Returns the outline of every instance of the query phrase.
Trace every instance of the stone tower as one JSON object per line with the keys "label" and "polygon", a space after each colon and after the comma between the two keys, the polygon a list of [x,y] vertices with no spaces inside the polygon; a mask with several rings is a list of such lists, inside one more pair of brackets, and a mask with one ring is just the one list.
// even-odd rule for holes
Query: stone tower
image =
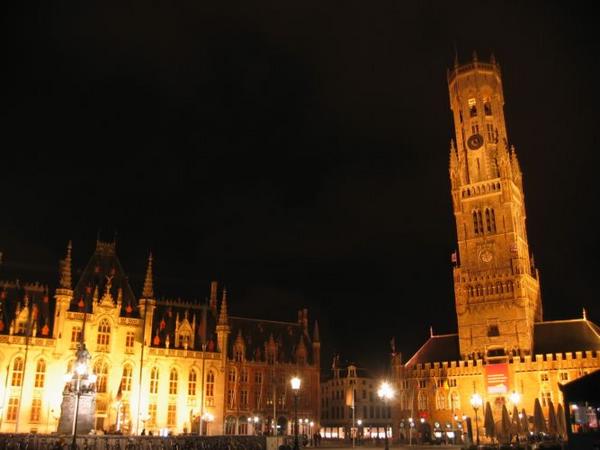
{"label": "stone tower", "polygon": [[458,254],[453,255],[455,297],[458,322],[460,355],[463,359],[482,358],[498,361],[510,354],[528,355],[532,353],[534,323],[543,319],[538,273],[529,250],[525,222],[526,218],[522,176],[514,147],[509,145],[503,110],[504,101],[500,68],[493,55],[489,63],[480,62],[474,53],[471,63],[460,65],[456,61],[453,69],[448,71],[448,86],[455,127],[455,137],[450,146],[450,172],[453,206],[457,228]]}

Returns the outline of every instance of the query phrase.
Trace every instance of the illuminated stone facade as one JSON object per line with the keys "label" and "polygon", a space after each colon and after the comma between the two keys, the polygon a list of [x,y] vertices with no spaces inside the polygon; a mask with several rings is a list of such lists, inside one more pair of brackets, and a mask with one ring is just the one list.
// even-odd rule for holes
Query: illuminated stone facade
{"label": "illuminated stone facade", "polygon": [[66,373],[71,371],[77,345],[83,338],[92,356],[91,367],[96,376],[96,413],[93,419],[96,429],[129,433],[151,432],[198,433],[201,425],[203,434],[249,434],[270,432],[273,414],[278,419],[281,432],[289,432],[293,415],[293,397],[289,384],[290,377],[297,375],[302,379],[299,410],[306,417],[319,417],[319,372],[320,346],[317,323],[309,333],[308,310],[298,311],[298,322],[279,322],[233,317],[228,314],[226,289],[221,290],[219,308],[217,282],[211,284],[209,301],[205,303],[156,299],[153,287],[152,260],[150,256],[141,296],[135,296],[117,256],[115,243],[97,242],[96,250],[73,289],[71,271],[71,244],[61,265],[60,282],[53,299],[47,286],[6,281],[0,283],[0,393],[1,417],[0,432],[53,432],[57,430]]}
{"label": "illuminated stone facade", "polygon": [[539,276],[528,246],[522,174],[514,147],[509,145],[503,113],[504,98],[500,68],[494,58],[484,64],[475,55],[471,64],[456,65],[448,74],[448,85],[457,139],[450,144],[450,175],[452,200],[457,229],[458,253],[452,254],[458,333],[432,337],[405,363],[399,354],[393,354],[392,363],[398,393],[394,410],[394,427],[405,431],[409,418],[423,417],[432,429],[437,421],[441,428],[458,428],[454,417],[473,416],[470,397],[478,392],[492,408],[495,419],[499,421],[503,404],[512,412],[514,406],[509,399],[513,392],[520,394],[519,409],[532,416],[535,398],[539,398],[547,415],[549,401],[563,403],[559,384],[600,368],[600,328],[585,318],[561,321],[543,321]]}

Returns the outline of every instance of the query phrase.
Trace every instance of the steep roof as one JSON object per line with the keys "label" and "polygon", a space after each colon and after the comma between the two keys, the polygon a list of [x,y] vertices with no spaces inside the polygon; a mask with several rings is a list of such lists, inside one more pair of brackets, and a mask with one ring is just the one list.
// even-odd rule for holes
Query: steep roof
{"label": "steep roof", "polygon": [[74,311],[83,311],[92,312],[92,304],[94,295],[98,296],[97,300],[101,299],[108,287],[113,300],[115,303],[121,294],[122,298],[122,308],[121,315],[138,317],[137,301],[129,283],[128,278],[116,254],[116,244],[97,241],[96,249],[76,284],[70,309]]}
{"label": "steep roof", "polygon": [[431,362],[454,361],[459,360],[460,358],[458,339],[458,334],[446,334],[448,335],[431,336],[425,343],[410,359],[406,364],[406,366],[411,366],[417,364],[421,364]]}
{"label": "steep roof", "polygon": [[540,322],[535,324],[534,329],[534,354],[559,353],[592,350],[600,350],[600,329],[598,326],[586,319],[576,319],[574,320],[567,320]]}
{"label": "steep roof", "polygon": [[[600,350],[600,327],[586,319],[566,320],[539,322],[534,324],[534,354],[564,353],[569,352],[593,350]],[[417,364],[460,360],[458,334],[447,334],[449,335],[431,336],[405,365],[410,366]]]}
{"label": "steep roof", "polygon": [[266,345],[272,337],[277,346],[277,362],[288,363],[295,362],[296,358],[295,353],[301,339],[306,349],[307,362],[312,360],[312,348],[311,341],[305,329],[301,324],[293,322],[283,322],[234,317],[230,316],[229,321],[231,328],[231,332],[229,342],[228,354],[233,357],[233,347],[239,334],[241,334],[245,347],[245,357],[249,360],[256,360],[261,361],[265,360],[265,351]]}

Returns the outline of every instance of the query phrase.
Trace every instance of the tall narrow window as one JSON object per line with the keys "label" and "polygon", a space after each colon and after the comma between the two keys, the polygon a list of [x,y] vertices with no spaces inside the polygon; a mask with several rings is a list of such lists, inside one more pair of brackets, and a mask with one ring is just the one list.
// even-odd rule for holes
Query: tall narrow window
{"label": "tall narrow window", "polygon": [[242,368],[240,374],[240,382],[243,383],[247,383],[248,381],[248,371],[246,368]]}
{"label": "tall narrow window", "polygon": [[438,410],[442,410],[446,409],[446,395],[444,391],[440,389],[440,390],[437,391],[436,396],[436,407]]}
{"label": "tall narrow window", "polygon": [[450,395],[451,408],[455,411],[460,409],[460,397],[458,393],[459,392],[453,391]]}
{"label": "tall narrow window", "polygon": [[159,375],[159,371],[157,367],[153,367],[151,371],[150,378],[150,394],[157,394],[158,390]]}
{"label": "tall narrow window", "polygon": [[43,388],[45,383],[45,379],[46,365],[45,360],[41,359],[37,361],[36,368],[34,387],[37,388]]}
{"label": "tall narrow window", "polygon": [[191,369],[189,374],[188,383],[188,396],[194,396],[196,395],[197,375],[196,371],[193,369]]}
{"label": "tall narrow window", "polygon": [[17,417],[17,413],[19,405],[19,398],[17,397],[11,397],[8,401],[8,406],[6,420],[9,421],[16,421]]}
{"label": "tall narrow window", "polygon": [[495,213],[494,209],[491,209],[491,226],[492,232],[496,232],[496,224]]}
{"label": "tall narrow window", "polygon": [[423,391],[419,391],[418,396],[418,409],[422,411],[426,411],[428,408],[427,394]]}
{"label": "tall narrow window", "polygon": [[151,427],[155,426],[156,425],[157,411],[157,405],[156,403],[152,403],[148,405],[148,422]]}
{"label": "tall narrow window", "polygon": [[131,364],[127,364],[123,367],[123,371],[121,383],[121,387],[122,391],[127,392],[131,391],[132,379],[132,374],[133,370]]}
{"label": "tall narrow window", "polygon": [[82,330],[81,326],[73,326],[71,331],[71,344],[75,344],[79,342],[81,339]]}
{"label": "tall narrow window", "polygon": [[483,227],[482,216],[481,211],[477,211],[477,215],[478,223],[479,233],[483,233],[484,228]]}
{"label": "tall narrow window", "polygon": [[41,412],[41,408],[42,402],[40,398],[34,398],[32,401],[31,407],[30,422],[35,423],[39,422],[40,420]]}
{"label": "tall narrow window", "polygon": [[469,98],[468,100],[468,104],[470,117],[476,117],[477,115],[476,99],[474,98]]}
{"label": "tall narrow window", "polygon": [[479,234],[479,231],[477,217],[477,212],[475,211],[473,211],[473,216],[474,232],[476,235]]}
{"label": "tall narrow window", "polygon": [[98,393],[107,393],[108,364],[102,361],[98,361],[94,366],[94,372],[97,378],[96,383],[96,389]]}
{"label": "tall narrow window", "polygon": [[133,353],[134,349],[134,345],[135,333],[132,331],[128,331],[126,335],[126,340],[125,345],[126,349],[125,349],[127,353]]}
{"label": "tall narrow window", "polygon": [[170,427],[175,427],[177,423],[176,404],[170,404],[168,405],[167,416],[167,426]]}
{"label": "tall narrow window", "polygon": [[171,395],[175,395],[177,394],[178,386],[178,375],[177,370],[173,368],[170,372],[169,381],[169,394]]}
{"label": "tall narrow window", "polygon": [[490,232],[492,231],[490,213],[490,211],[487,207],[485,211],[486,223],[486,227],[488,232]]}
{"label": "tall narrow window", "polygon": [[21,387],[23,380],[24,363],[23,358],[17,357],[13,363],[13,371],[12,375],[11,386],[16,387]]}
{"label": "tall narrow window", "polygon": [[492,108],[491,103],[489,99],[485,99],[487,100],[484,100],[484,114],[487,116],[491,116],[492,114]]}
{"label": "tall narrow window", "polygon": [[111,329],[109,321],[107,319],[103,319],[100,323],[98,327],[98,333],[97,338],[98,350],[103,351],[107,351],[110,343],[110,335]]}
{"label": "tall narrow window", "polygon": [[214,397],[214,391],[215,377],[213,372],[209,371],[206,377],[206,397],[210,397],[210,398]]}

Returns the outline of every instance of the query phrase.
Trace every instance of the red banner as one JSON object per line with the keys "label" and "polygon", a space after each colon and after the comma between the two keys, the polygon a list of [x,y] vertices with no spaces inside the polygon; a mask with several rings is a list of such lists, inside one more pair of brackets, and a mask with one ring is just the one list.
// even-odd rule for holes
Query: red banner
{"label": "red banner", "polygon": [[491,364],[486,366],[485,375],[488,395],[499,395],[508,393],[509,385],[509,367],[508,363],[503,363],[499,364]]}

